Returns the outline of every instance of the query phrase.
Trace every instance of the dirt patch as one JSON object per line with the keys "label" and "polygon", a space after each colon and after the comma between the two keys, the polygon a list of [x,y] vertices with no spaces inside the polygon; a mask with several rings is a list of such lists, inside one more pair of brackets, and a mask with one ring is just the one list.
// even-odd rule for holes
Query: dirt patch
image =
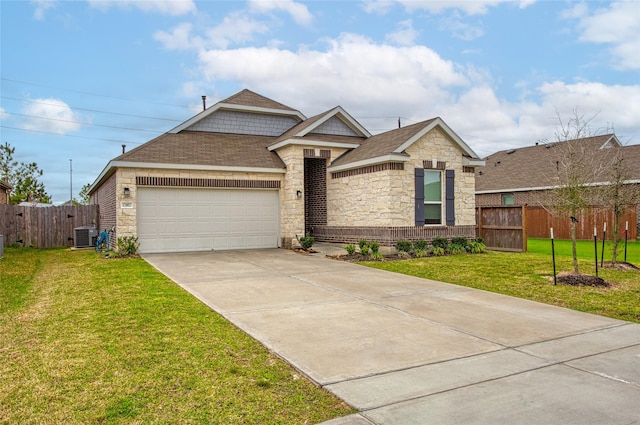
{"label": "dirt patch", "polygon": [[605,262],[604,265],[605,268],[610,268],[616,270],[627,271],[640,270],[640,268],[639,268],[632,264],[627,262],[617,262],[615,265],[610,262]]}
{"label": "dirt patch", "polygon": [[611,287],[611,284],[607,282],[602,278],[590,275],[580,274],[566,273],[568,274],[559,274],[557,277],[557,281],[564,284],[574,286],[581,286],[604,287]]}

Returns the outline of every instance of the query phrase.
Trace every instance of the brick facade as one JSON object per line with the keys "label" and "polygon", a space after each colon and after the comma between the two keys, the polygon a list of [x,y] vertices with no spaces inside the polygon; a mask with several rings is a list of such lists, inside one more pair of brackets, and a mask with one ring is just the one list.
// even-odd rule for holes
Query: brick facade
{"label": "brick facade", "polygon": [[0,187],[0,204],[8,204],[8,196],[7,191],[4,187]]}
{"label": "brick facade", "polygon": [[304,158],[304,191],[305,213],[305,229],[307,233],[315,227],[327,224],[327,160],[318,158]]}
{"label": "brick facade", "polygon": [[[116,173],[114,173],[90,196],[90,204],[97,204],[99,207],[98,211],[99,215],[98,220],[98,228],[101,230],[108,230],[113,226],[117,226],[117,220],[116,189]],[[114,245],[119,229],[116,227],[116,231],[111,236],[111,244]]]}
{"label": "brick facade", "polygon": [[316,226],[312,234],[317,242],[324,242],[348,244],[350,243],[357,244],[359,240],[363,238],[369,241],[374,241],[385,247],[394,247],[397,240],[425,240],[430,242],[437,237],[443,237],[449,239],[456,237],[464,237],[471,239],[476,237],[476,225],[468,225],[464,226],[425,226],[421,227],[411,226],[386,227],[382,226]]}

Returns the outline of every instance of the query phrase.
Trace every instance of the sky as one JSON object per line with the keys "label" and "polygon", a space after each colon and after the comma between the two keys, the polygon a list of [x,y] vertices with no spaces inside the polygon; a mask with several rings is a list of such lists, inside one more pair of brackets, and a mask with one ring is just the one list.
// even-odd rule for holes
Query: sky
{"label": "sky", "polygon": [[246,88],[296,109],[308,117],[341,106],[373,134],[407,125],[439,116],[480,156],[556,139],[560,125],[577,116],[588,123],[591,134],[615,133],[623,144],[640,144],[640,1],[455,0],[321,1],[266,0],[230,1],[155,0],[1,1],[0,8],[0,143],[15,147],[14,160],[37,163],[44,172],[42,179],[55,204],[78,196],[81,186],[93,182],[110,160],[121,154],[123,143],[128,151],[164,133],[202,110],[202,95],[206,95],[208,107]]}

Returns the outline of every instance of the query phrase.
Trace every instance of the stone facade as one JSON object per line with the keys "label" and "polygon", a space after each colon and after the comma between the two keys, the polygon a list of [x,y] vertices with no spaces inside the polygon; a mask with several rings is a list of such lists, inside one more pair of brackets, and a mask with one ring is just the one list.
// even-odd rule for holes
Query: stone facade
{"label": "stone facade", "polygon": [[[411,156],[410,162],[404,164],[403,170],[386,170],[335,178],[329,178],[327,194],[328,226],[415,226],[415,193],[414,168],[423,166],[423,161],[444,162],[447,168],[455,171],[455,225],[475,225],[475,176],[473,172],[466,172],[463,168],[461,151],[436,127],[409,147],[405,152]],[[444,176],[442,200],[444,204]]]}

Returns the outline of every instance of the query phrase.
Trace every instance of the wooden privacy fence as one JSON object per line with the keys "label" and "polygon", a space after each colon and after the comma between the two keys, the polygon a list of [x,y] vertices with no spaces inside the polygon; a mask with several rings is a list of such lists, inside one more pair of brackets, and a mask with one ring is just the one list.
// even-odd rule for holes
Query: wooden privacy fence
{"label": "wooden privacy fence", "polygon": [[478,236],[483,238],[488,249],[493,250],[527,252],[526,209],[522,206],[492,206],[490,207],[476,207],[476,220],[478,232]]}
{"label": "wooden privacy fence", "polygon": [[[527,233],[529,237],[541,238],[550,238],[550,228],[553,227],[554,231],[554,237],[557,239],[570,239],[570,225],[571,221],[569,217],[557,216],[552,215],[548,210],[538,206],[527,206],[527,218],[526,223]],[[598,238],[601,240],[605,221],[607,224],[607,239],[611,239],[613,230],[614,219],[613,212],[607,209],[594,207],[585,210],[577,217],[576,238],[583,240],[592,240],[594,235],[594,225],[597,230]],[[618,232],[623,232],[625,228],[625,222],[629,222],[629,233],[628,238],[635,241],[637,237],[637,229],[636,225],[637,221],[636,213],[632,207],[621,217]]]}
{"label": "wooden privacy fence", "polygon": [[0,204],[0,232],[3,236],[5,246],[9,246],[15,243],[21,246],[29,246],[39,248],[74,246],[74,228],[85,226],[98,227],[98,205],[80,206],[36,207],[19,206]]}

